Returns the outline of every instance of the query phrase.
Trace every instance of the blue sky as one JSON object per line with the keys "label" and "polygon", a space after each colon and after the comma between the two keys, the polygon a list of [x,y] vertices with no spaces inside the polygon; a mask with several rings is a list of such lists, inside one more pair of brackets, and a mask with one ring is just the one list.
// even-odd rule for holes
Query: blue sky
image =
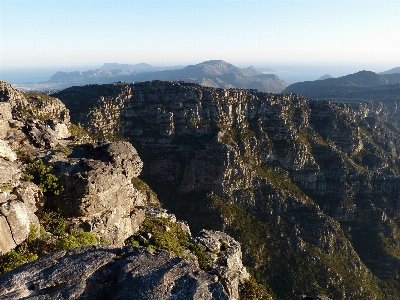
{"label": "blue sky", "polygon": [[68,66],[101,66],[104,62],[135,63],[145,62],[155,65],[192,64],[211,59],[222,59],[239,66],[254,65],[258,66],[322,64],[339,65],[381,66],[382,70],[400,65],[400,1],[318,1],[286,0],[272,1],[197,0],[95,1],[68,0],[36,1],[0,0],[0,68]]}

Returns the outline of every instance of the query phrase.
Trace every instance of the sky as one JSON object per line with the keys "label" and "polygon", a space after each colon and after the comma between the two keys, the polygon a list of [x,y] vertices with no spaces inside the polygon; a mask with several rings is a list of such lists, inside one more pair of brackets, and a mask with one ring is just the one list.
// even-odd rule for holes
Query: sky
{"label": "sky", "polygon": [[270,1],[266,0],[247,1],[225,0],[147,0],[143,1],[93,0],[33,0],[29,1],[15,0],[10,1],[0,0],[0,71],[33,68],[63,68],[67,70],[100,66],[105,62],[128,63],[146,63],[162,66],[194,64],[213,59],[221,59],[241,67],[252,65],[260,67],[317,65],[344,66],[382,71],[400,66],[400,1],[367,1],[321,0],[317,1],[291,0]]}

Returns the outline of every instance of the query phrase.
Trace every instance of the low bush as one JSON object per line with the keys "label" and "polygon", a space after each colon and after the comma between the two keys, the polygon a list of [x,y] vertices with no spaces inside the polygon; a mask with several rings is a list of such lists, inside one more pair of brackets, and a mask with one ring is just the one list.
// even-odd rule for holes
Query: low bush
{"label": "low bush", "polygon": [[[201,246],[190,242],[187,233],[182,230],[176,223],[172,222],[165,218],[147,216],[138,233],[125,241],[125,245],[146,246],[155,249],[164,249],[180,257],[186,257],[187,255],[184,250],[188,250],[197,257],[200,268],[205,270],[212,262],[210,257]],[[147,240],[145,240],[139,236],[152,236]]]}
{"label": "low bush", "polygon": [[44,229],[46,231],[52,233],[52,234],[60,237],[64,235],[65,234],[66,226],[65,220],[63,216],[58,212],[49,210],[45,210],[37,213],[41,225]]}
{"label": "low bush", "polygon": [[61,183],[60,178],[51,173],[52,166],[46,165],[42,159],[38,158],[34,159],[35,158],[27,158],[27,162],[25,166],[25,170],[22,176],[23,179],[27,181],[31,181],[38,185],[41,190],[44,194],[51,195],[59,195],[64,189]]}
{"label": "low bush", "polygon": [[98,245],[100,241],[99,237],[89,232],[83,232],[81,231],[74,234],[68,236],[61,239],[57,242],[56,249],[59,251],[69,251],[70,249],[79,247],[84,246],[90,246],[90,245],[94,246]]}

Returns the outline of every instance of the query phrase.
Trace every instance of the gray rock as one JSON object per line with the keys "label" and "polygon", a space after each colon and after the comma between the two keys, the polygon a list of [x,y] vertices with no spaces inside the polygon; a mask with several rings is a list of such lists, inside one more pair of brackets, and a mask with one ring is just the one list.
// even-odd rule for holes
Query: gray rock
{"label": "gray rock", "polygon": [[130,214],[132,232],[134,233],[138,231],[141,225],[145,219],[145,209],[146,208],[137,206],[132,212],[131,210],[131,216]]}
{"label": "gray rock", "polygon": [[228,235],[222,232],[209,230],[203,230],[194,238],[195,242],[205,247],[206,251],[213,253],[217,253],[217,255],[212,255],[213,263],[209,272],[218,276],[226,291],[231,299],[239,299],[239,292],[238,288],[239,284],[250,277],[250,276],[242,262],[241,244]]}
{"label": "gray rock", "polygon": [[0,157],[13,162],[14,161],[17,159],[17,155],[16,154],[10,147],[6,141],[0,140]]}
{"label": "gray rock", "polygon": [[20,179],[21,173],[21,171],[18,164],[13,162],[7,161],[1,158],[0,159],[0,185],[7,185],[14,186],[18,185]]}
{"label": "gray rock", "polygon": [[60,145],[63,139],[69,137],[69,132],[67,126],[64,124],[55,123],[52,121],[44,122],[32,123],[26,126],[26,130],[27,134],[31,141],[34,145],[40,148],[54,148]]}
{"label": "gray rock", "polygon": [[39,211],[43,210],[45,204],[45,200],[43,196],[43,194],[39,187],[35,184],[31,182],[22,181],[19,186],[15,188],[14,192],[19,200],[25,203],[28,208],[29,209],[33,212]]}
{"label": "gray rock", "polygon": [[1,235],[0,244],[0,253],[6,253],[11,250],[17,246],[14,241],[12,235],[10,227],[5,217],[0,214],[0,237]]}
{"label": "gray rock", "polygon": [[39,223],[38,219],[28,207],[21,201],[16,200],[3,203],[0,207],[0,212],[6,219],[11,231],[12,235],[14,241],[17,245],[23,242],[28,236],[30,229],[31,223],[39,229]]}
{"label": "gray rock", "polygon": [[10,103],[6,102],[0,102],[0,138],[5,138],[9,129],[10,129],[9,122],[12,118],[11,110],[11,106]]}
{"label": "gray rock", "polygon": [[118,142],[100,145],[96,147],[89,145],[74,148],[68,158],[62,158],[55,155],[50,161],[54,168],[54,172],[59,176],[65,189],[62,196],[48,199],[48,204],[55,209],[59,209],[62,214],[71,218],[72,231],[81,229],[92,232],[107,240],[110,244],[121,246],[125,239],[137,231],[141,219],[133,220],[137,216],[133,212],[135,207],[144,205],[145,195],[131,184],[132,177],[139,175],[143,164],[132,145],[126,142]]}
{"label": "gray rock", "polygon": [[143,247],[125,247],[121,249],[82,247],[70,251],[66,253],[62,252],[54,253],[40,258],[36,261],[20,267],[0,277],[0,299],[14,299],[26,297],[34,299],[155,299],[163,300],[173,299],[180,300],[199,299],[229,300],[228,296],[220,283],[214,281],[214,277],[201,270],[193,263],[177,257],[166,251],[161,251],[153,254]]}

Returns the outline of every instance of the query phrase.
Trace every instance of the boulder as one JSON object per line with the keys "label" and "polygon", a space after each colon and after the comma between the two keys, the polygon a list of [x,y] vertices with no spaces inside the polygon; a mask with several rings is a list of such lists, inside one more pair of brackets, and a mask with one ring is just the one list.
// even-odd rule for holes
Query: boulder
{"label": "boulder", "polygon": [[60,123],[55,122],[51,120],[44,122],[31,122],[24,128],[29,138],[34,145],[40,148],[44,148],[45,147],[50,148],[54,148],[60,145],[63,139],[68,138],[70,135],[66,124]]}
{"label": "boulder", "polygon": [[131,182],[132,178],[140,174],[143,164],[135,149],[129,142],[115,142],[96,146],[86,145],[74,148],[72,152],[67,158],[58,156],[51,157],[50,162],[53,166],[53,171],[60,177],[65,190],[62,195],[48,199],[49,206],[60,211],[63,215],[72,219],[71,231],[83,229],[94,233],[105,239],[112,244],[121,246],[126,238],[132,235],[138,226],[135,213],[133,213],[135,207],[145,205],[144,200],[147,196],[135,188]]}
{"label": "boulder", "polygon": [[17,199],[21,201],[33,212],[39,211],[43,210],[45,204],[45,200],[42,192],[38,186],[32,182],[22,181],[19,186],[18,186],[14,189],[14,193],[17,197]]}
{"label": "boulder", "polygon": [[10,129],[9,122],[11,119],[12,121],[11,107],[10,103],[6,102],[0,102],[0,139],[5,138],[9,129]]}
{"label": "boulder", "polygon": [[239,299],[239,292],[238,288],[239,284],[250,277],[250,276],[242,262],[241,244],[228,235],[222,232],[209,230],[201,230],[194,240],[197,244],[202,245],[206,251],[210,253],[213,260],[209,273],[214,274],[218,276],[226,291],[230,298],[231,299]]}
{"label": "boulder", "polygon": [[11,250],[17,246],[14,241],[13,238],[10,227],[5,217],[0,214],[0,237],[1,235],[0,244],[0,253],[6,253]]}
{"label": "boulder", "polygon": [[0,216],[4,216],[8,224],[14,241],[17,245],[23,242],[28,236],[30,232],[30,228],[31,224],[38,228],[39,228],[39,221],[37,217],[23,202],[16,200],[12,201],[8,201],[0,205]]}

